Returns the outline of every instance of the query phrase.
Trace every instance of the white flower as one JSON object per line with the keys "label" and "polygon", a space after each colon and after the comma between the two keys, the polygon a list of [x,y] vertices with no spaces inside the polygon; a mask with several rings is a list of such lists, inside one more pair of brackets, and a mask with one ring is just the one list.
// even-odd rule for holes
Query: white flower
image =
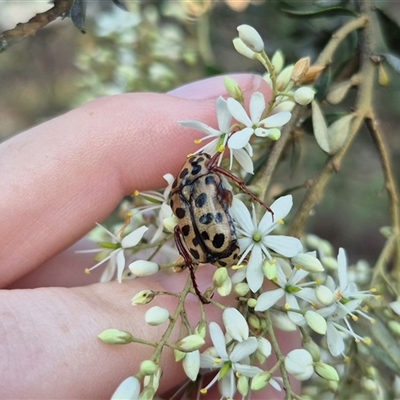
{"label": "white flower", "polygon": [[[210,142],[196,151],[196,153],[202,152],[212,156],[218,152],[222,153],[221,154],[218,160],[218,166],[221,163],[228,139],[231,134],[231,123],[232,117],[228,109],[226,100],[219,96],[216,103],[216,109],[218,124],[218,130],[198,121],[181,121],[179,124],[186,127],[196,129],[206,133],[207,136],[197,140],[194,142],[199,143],[205,140],[213,138]],[[236,149],[232,149],[230,152],[230,170],[232,167],[234,157],[244,170],[249,173],[253,173],[253,163],[251,159],[252,154],[252,150],[250,146],[244,146],[244,148]]]}
{"label": "white flower", "polygon": [[242,255],[238,263],[241,264],[247,255],[251,252],[246,271],[246,277],[250,288],[254,293],[261,288],[264,279],[263,266],[265,258],[271,260],[273,259],[268,249],[271,249],[277,253],[287,257],[295,257],[302,249],[302,244],[297,238],[280,235],[268,235],[283,221],[281,221],[289,212],[292,206],[292,195],[287,195],[276,200],[271,206],[274,213],[273,218],[271,212],[266,212],[260,222],[257,222],[256,215],[254,208],[251,216],[246,206],[239,200],[235,196],[231,209],[232,215],[238,226],[237,231],[239,238],[239,244]]}
{"label": "white flower", "polygon": [[357,342],[361,341],[365,342],[369,342],[369,338],[364,338],[354,332],[349,322],[348,315],[356,322],[358,319],[358,315],[368,319],[373,323],[375,321],[359,308],[362,302],[365,297],[374,296],[368,291],[358,291],[357,287],[354,282],[348,282],[347,273],[347,261],[344,249],[340,247],[337,258],[339,286],[338,287],[329,275],[324,285],[333,293],[335,302],[328,307],[322,308],[316,311],[327,320],[327,342],[329,350],[334,357],[343,354],[345,347],[344,338],[351,335]]}
{"label": "white flower", "polygon": [[[299,283],[309,274],[305,270],[293,268],[288,279],[281,268],[277,268],[277,277],[274,282],[280,287],[277,289],[268,291],[263,293],[259,296],[255,310],[258,311],[264,311],[270,308],[278,302],[281,298],[285,296],[285,308],[288,310],[293,309],[300,310],[300,307],[296,297],[297,297],[311,303],[315,302],[314,290],[310,288],[304,287],[314,283],[315,282]],[[288,311],[288,317],[297,324],[301,324],[304,323],[304,317],[300,313]]]}
{"label": "white flower", "polygon": [[[263,371],[259,368],[251,365],[249,356],[257,351],[258,347],[258,340],[254,337],[248,337],[249,333],[249,328],[243,316],[235,309],[229,308],[224,311],[223,318],[228,334],[235,342],[227,348],[227,346],[223,332],[219,325],[214,322],[210,322],[209,327],[210,336],[214,347],[205,352],[200,355],[200,367],[213,370],[218,369],[219,371],[213,379],[205,388],[201,389],[201,393],[205,393],[215,382],[219,381],[219,387],[221,394],[227,398],[233,398],[236,391],[236,373],[251,378]],[[239,314],[242,318],[236,318]]]}
{"label": "white flower", "polygon": [[254,92],[250,101],[250,116],[248,116],[244,108],[237,100],[230,98],[227,101],[227,106],[231,115],[246,127],[234,133],[234,135],[229,138],[228,145],[229,149],[242,149],[248,144],[251,137],[254,134],[259,137],[268,137],[272,136],[276,139],[279,128],[288,122],[291,117],[291,113],[287,111],[283,111],[265,118],[261,119],[266,107],[264,95],[259,92]]}
{"label": "white flower", "polygon": [[111,397],[111,400],[136,400],[139,398],[140,390],[140,384],[139,380],[135,377],[131,376],[127,378],[120,384]]}
{"label": "white flower", "polygon": [[163,228],[163,219],[169,218],[173,215],[172,210],[169,204],[169,197],[174,179],[173,174],[166,174],[162,177],[167,181],[167,186],[161,194],[159,191],[151,190],[152,191],[135,192],[135,195],[140,195],[151,202],[151,204],[138,207],[132,210],[133,214],[136,211],[142,212],[159,209],[157,229],[151,241],[152,244],[159,238],[162,232]]}
{"label": "white flower", "polygon": [[313,366],[313,360],[311,354],[307,351],[303,349],[295,349],[290,352],[286,357],[284,362],[287,372],[294,376],[298,380],[305,380],[309,379],[312,375],[314,371]]}
{"label": "white flower", "polygon": [[[96,224],[102,229],[111,236],[112,240],[110,247],[114,248],[106,257],[94,266],[87,270],[88,273],[109,260],[109,262],[101,278],[101,282],[107,282],[111,280],[116,270],[117,270],[117,276],[118,282],[122,283],[122,277],[125,266],[125,250],[136,246],[140,242],[145,232],[149,229],[145,226],[141,226],[123,238],[122,239],[112,233],[100,224]],[[82,253],[89,252],[93,252],[93,250],[86,251],[79,251]]]}

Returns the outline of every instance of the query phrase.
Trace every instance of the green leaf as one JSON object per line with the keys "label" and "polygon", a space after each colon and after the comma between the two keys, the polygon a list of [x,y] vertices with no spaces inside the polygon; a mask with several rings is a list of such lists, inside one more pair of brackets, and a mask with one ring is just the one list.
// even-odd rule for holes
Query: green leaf
{"label": "green leaf", "polygon": [[358,14],[354,11],[344,7],[330,7],[328,8],[318,8],[306,10],[290,9],[285,9],[281,8],[281,11],[293,17],[302,18],[307,17],[316,18],[334,16],[341,16],[345,15],[350,16],[358,16]]}
{"label": "green leaf", "polygon": [[313,99],[312,103],[312,123],[313,127],[314,135],[318,144],[324,152],[329,153],[330,148],[329,150],[328,129],[327,124],[321,109],[317,101]]}
{"label": "green leaf", "polygon": [[399,44],[400,32],[400,27],[398,23],[390,17],[381,9],[375,6],[375,10],[377,14],[381,29],[382,34],[385,42],[388,48],[392,52],[400,56],[400,48]]}
{"label": "green leaf", "polygon": [[394,71],[400,74],[400,58],[394,56],[390,54],[383,54],[380,56],[384,57],[384,58],[388,64],[392,67]]}
{"label": "green leaf", "polygon": [[83,33],[87,33],[86,32],[84,28],[84,24],[86,15],[86,0],[74,0],[70,10],[70,17],[75,26]]}
{"label": "green leaf", "polygon": [[128,10],[123,1],[121,0],[112,0],[113,3],[120,8],[125,11],[129,11]]}

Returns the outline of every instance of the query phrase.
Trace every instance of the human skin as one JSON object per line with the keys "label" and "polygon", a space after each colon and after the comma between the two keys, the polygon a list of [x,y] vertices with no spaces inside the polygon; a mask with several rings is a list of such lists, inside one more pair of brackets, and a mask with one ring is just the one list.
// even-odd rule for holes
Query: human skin
{"label": "human skin", "polygon": [[[215,102],[219,95],[226,95],[222,78],[218,77],[184,86],[168,94],[136,93],[100,98],[20,134],[0,145],[0,173],[3,189],[0,193],[0,298],[0,399],[108,399],[120,382],[128,376],[137,373],[140,362],[151,355],[151,349],[141,345],[109,346],[95,338],[102,331],[109,328],[127,330],[135,336],[157,341],[165,328],[147,326],[144,322],[144,314],[148,307],[132,307],[130,300],[136,292],[146,288],[176,290],[182,289],[188,273],[160,275],[123,282],[98,283],[100,270],[86,276],[83,271],[94,264],[91,255],[75,253],[77,249],[87,248],[88,243],[79,240],[99,222],[103,221],[117,206],[123,197],[136,191],[163,187],[165,183],[162,176],[169,172],[176,175],[189,152],[197,150],[193,140],[202,134],[179,126],[177,121],[198,120],[216,127]],[[172,352],[167,352],[162,364],[175,366],[164,369],[161,392],[168,391],[186,380],[181,367],[174,364]],[[234,76],[245,91],[247,100],[254,90],[269,95],[270,89],[260,77],[251,75]],[[197,278],[201,288],[207,287],[215,268],[207,267],[200,270]],[[207,306],[207,320],[220,321],[219,311]],[[153,302],[173,310],[174,300],[164,297]],[[198,308],[196,297],[190,297],[188,308],[195,316]],[[296,341],[283,337],[285,352],[296,346]],[[272,392],[269,399],[279,399],[277,392]],[[260,399],[268,395],[264,392]]]}

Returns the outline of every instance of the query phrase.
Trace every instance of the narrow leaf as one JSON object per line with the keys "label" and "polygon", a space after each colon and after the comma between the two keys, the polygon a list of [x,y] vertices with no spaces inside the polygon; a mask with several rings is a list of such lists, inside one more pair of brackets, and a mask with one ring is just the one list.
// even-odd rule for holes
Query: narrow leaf
{"label": "narrow leaf", "polygon": [[357,12],[356,14],[355,11],[342,7],[331,7],[327,8],[317,8],[309,10],[284,9],[281,8],[281,11],[293,17],[302,18],[307,17],[316,18],[334,16],[341,16],[345,15],[350,16],[357,16]]}
{"label": "narrow leaf", "polygon": [[317,142],[321,149],[327,153],[331,151],[329,151],[328,128],[324,116],[318,103],[316,100],[313,100],[311,104],[312,104],[312,122],[314,134]]}
{"label": "narrow leaf", "polygon": [[351,80],[348,80],[341,82],[333,86],[332,87],[328,94],[327,93],[326,99],[330,104],[335,105],[340,103],[345,97],[352,86],[352,84]]}
{"label": "narrow leaf", "polygon": [[334,154],[341,149],[343,145],[347,138],[350,131],[351,123],[355,115],[353,114],[349,114],[337,120],[330,125],[328,129],[328,133],[329,149],[330,149],[329,154]]}
{"label": "narrow leaf", "polygon": [[70,17],[75,26],[83,33],[87,33],[86,32],[84,28],[84,24],[86,15],[86,0],[74,0],[70,10]]}
{"label": "narrow leaf", "polygon": [[400,74],[400,58],[394,56],[390,54],[382,54],[382,55],[390,66],[392,67],[395,72]]}

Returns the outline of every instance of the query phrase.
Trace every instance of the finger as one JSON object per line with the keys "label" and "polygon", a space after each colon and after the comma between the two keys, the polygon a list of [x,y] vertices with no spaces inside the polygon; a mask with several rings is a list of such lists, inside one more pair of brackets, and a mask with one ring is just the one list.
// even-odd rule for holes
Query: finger
{"label": "finger", "polygon": [[[105,329],[116,328],[130,332],[136,337],[157,343],[168,326],[168,322],[159,327],[149,326],[144,321],[144,313],[150,306],[131,306],[129,299],[137,292],[150,286],[146,279],[138,279],[122,284],[114,282],[106,284],[97,284],[82,288],[67,289],[57,288],[45,288],[30,290],[0,291],[0,335],[2,339],[0,343],[0,369],[2,376],[0,383],[1,398],[39,398],[82,399],[109,398],[120,382],[127,377],[137,373],[141,361],[150,357],[154,348],[133,343],[125,346],[115,346],[107,345],[97,339],[97,335]],[[175,364],[172,351],[167,349],[163,358],[164,371],[161,391],[168,390],[185,379],[181,366]],[[163,285],[152,280],[151,288],[155,290],[165,289],[164,284],[183,287],[188,275],[183,273],[162,277]],[[186,304],[188,308],[188,316],[192,324],[196,324],[200,318],[197,298],[190,295]],[[160,299],[156,298],[151,305],[160,305],[168,309],[173,313],[176,307],[176,300],[169,296],[164,296]],[[213,307],[207,311],[208,317],[216,321],[220,312]],[[178,337],[176,331],[171,340],[174,344]],[[199,279],[203,276],[200,270]]]}
{"label": "finger", "polygon": [[[4,190],[0,193],[0,243],[0,256],[2,272],[0,276],[0,287],[6,286],[69,246],[91,229],[96,221],[102,221],[117,205],[122,198],[137,189],[142,190],[164,186],[162,175],[168,172],[176,173],[183,162],[186,154],[195,150],[193,139],[199,135],[177,124],[181,120],[199,120],[215,126],[215,102],[217,94],[225,94],[222,77],[212,79],[212,98],[208,97],[210,88],[208,82],[202,100],[179,98],[180,91],[176,91],[171,95],[148,93],[120,95],[99,99],[14,137],[0,146],[0,168]],[[258,90],[270,92],[269,86],[259,77],[244,75],[236,78],[245,89]],[[182,89],[182,96],[187,95],[188,87]],[[196,90],[201,90],[201,84],[196,83]]]}

